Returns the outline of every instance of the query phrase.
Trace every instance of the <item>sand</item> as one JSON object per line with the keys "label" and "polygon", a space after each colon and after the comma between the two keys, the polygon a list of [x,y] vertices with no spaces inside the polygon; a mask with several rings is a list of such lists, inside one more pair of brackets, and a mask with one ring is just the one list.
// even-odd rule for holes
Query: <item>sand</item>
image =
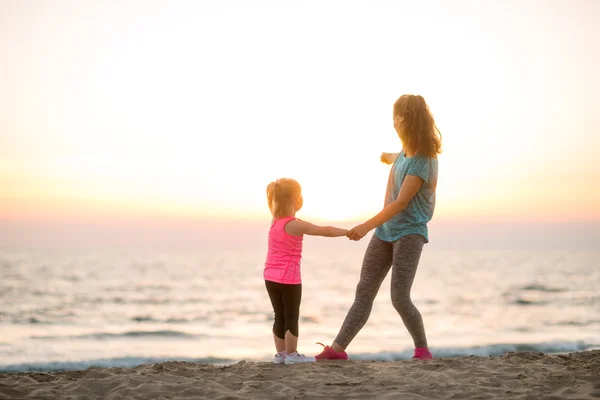
{"label": "sand", "polygon": [[0,374],[0,399],[26,398],[49,399],[256,399],[374,398],[381,399],[579,399],[600,398],[600,350],[547,356],[540,353],[510,353],[500,357],[469,357],[420,361],[383,362],[363,361],[331,361],[289,366],[257,362],[240,362],[234,365],[220,366],[173,361],[157,364],[141,365],[132,369],[91,367],[85,370],[47,373],[20,373]]}

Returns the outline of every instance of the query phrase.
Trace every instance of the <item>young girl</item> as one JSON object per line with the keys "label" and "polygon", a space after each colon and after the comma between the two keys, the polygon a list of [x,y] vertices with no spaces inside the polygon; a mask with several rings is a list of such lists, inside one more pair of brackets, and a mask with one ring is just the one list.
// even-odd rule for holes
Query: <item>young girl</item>
{"label": "young girl", "polygon": [[415,345],[414,359],[431,359],[421,315],[412,302],[410,296],[411,287],[414,280],[423,246],[429,241],[427,224],[433,216],[438,172],[437,156],[441,151],[441,136],[423,96],[403,95],[395,103],[393,109],[394,127],[402,143],[402,151],[396,154],[382,153],[381,161],[393,164],[388,181],[383,210],[366,222],[351,229],[346,236],[353,240],[359,240],[373,229],[377,228],[367,248],[364,258],[354,303],[350,309],[336,338],[331,346],[324,346],[324,351],[315,357],[319,359],[349,359],[345,350],[367,321],[376,295],[382,282],[392,266],[391,295],[393,305],[401,317]]}
{"label": "young girl", "polygon": [[273,329],[274,341],[277,353],[274,357],[274,362],[289,364],[312,362],[317,360],[313,357],[307,357],[297,352],[299,311],[302,291],[300,265],[302,250],[303,234],[319,236],[334,237],[344,236],[349,232],[345,229],[327,226],[319,226],[300,220],[295,217],[296,212],[302,208],[303,200],[299,183],[292,179],[283,178],[269,184],[267,188],[268,205],[273,217],[268,240],[268,252],[264,270],[264,277],[266,286],[275,314]]}

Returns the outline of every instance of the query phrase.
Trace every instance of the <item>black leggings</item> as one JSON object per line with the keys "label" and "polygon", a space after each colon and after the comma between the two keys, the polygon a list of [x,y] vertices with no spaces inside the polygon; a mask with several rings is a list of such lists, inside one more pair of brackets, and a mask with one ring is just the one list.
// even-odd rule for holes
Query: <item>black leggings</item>
{"label": "black leggings", "polygon": [[283,284],[265,280],[265,284],[274,310],[274,317],[273,332],[279,339],[285,339],[285,333],[289,330],[294,336],[299,337],[299,313],[302,291],[302,284]]}

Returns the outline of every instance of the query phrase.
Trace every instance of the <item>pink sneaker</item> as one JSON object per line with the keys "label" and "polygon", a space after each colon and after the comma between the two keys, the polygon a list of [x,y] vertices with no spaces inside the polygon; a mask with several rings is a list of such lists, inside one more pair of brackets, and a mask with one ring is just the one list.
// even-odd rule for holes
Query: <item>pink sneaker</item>
{"label": "pink sneaker", "polygon": [[324,350],[319,354],[314,357],[318,360],[347,360],[349,359],[347,354],[345,351],[339,352],[337,352],[330,347],[331,346],[326,346],[319,342],[316,343],[324,347]]}
{"label": "pink sneaker", "polygon": [[414,352],[413,360],[429,360],[433,358],[431,352],[427,349],[429,348],[416,348]]}

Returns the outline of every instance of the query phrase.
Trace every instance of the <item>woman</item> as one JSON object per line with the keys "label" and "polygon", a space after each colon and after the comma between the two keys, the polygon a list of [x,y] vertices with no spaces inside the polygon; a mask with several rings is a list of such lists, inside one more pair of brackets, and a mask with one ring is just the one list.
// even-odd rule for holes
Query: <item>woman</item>
{"label": "woman", "polygon": [[393,163],[388,181],[383,210],[366,222],[351,229],[346,235],[352,240],[360,240],[370,231],[376,228],[365,254],[354,301],[334,342],[314,358],[318,359],[348,359],[346,348],[368,320],[374,300],[382,282],[393,264],[391,287],[392,303],[400,315],[415,344],[414,359],[431,359],[421,314],[411,301],[410,294],[423,246],[428,242],[427,224],[432,218],[435,206],[435,195],[438,173],[437,155],[441,152],[441,136],[423,96],[403,95],[394,104],[393,113],[394,127],[402,143],[402,151],[397,154],[383,153],[382,162]]}

